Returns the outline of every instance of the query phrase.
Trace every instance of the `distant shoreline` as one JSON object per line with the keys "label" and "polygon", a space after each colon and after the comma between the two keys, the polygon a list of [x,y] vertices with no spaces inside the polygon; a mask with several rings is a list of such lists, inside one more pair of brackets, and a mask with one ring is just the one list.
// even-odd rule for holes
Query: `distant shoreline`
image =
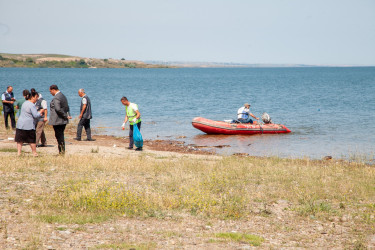
{"label": "distant shoreline", "polygon": [[360,68],[369,67],[375,67],[375,65],[325,65],[303,64],[275,64],[269,63],[262,64],[234,63],[212,62],[202,62],[166,61],[150,61],[128,60],[124,58],[119,59],[107,58],[102,59],[98,58],[92,58],[55,54],[20,54],[0,53],[0,68],[317,68],[321,67],[326,68],[351,68],[356,67]]}
{"label": "distant shoreline", "polygon": [[158,64],[149,64],[141,61],[131,60],[126,60],[125,58],[117,59],[108,58],[102,59],[81,57],[65,55],[53,54],[14,54],[0,53],[0,68],[172,68],[173,66],[162,65]]}

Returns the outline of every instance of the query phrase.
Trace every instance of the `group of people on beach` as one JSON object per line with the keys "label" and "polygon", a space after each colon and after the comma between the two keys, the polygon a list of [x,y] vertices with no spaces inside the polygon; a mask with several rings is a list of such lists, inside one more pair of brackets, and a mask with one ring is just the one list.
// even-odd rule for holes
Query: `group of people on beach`
{"label": "group of people on beach", "polygon": [[[2,98],[5,127],[9,130],[8,117],[10,117],[12,129],[16,129],[15,141],[17,142],[18,156],[22,151],[22,146],[24,142],[30,145],[33,155],[37,156],[36,147],[45,147],[47,143],[44,128],[47,122],[53,127],[58,146],[59,154],[65,154],[65,138],[64,133],[66,126],[72,118],[69,113],[70,110],[67,98],[59,89],[57,85],[50,85],[49,90],[53,98],[50,104],[50,116],[48,121],[47,115],[48,115],[47,101],[43,98],[41,93],[37,92],[33,87],[30,91],[26,89],[21,92],[24,98],[18,101],[14,97],[12,86],[8,86],[6,91],[2,94]],[[92,118],[92,111],[90,98],[86,94],[83,88],[78,90],[78,94],[81,98],[79,121],[76,136],[73,140],[81,141],[82,130],[85,128],[87,137],[86,141],[95,141],[91,135],[90,121]],[[136,125],[140,131],[141,127],[141,116],[137,104],[130,102],[126,97],[122,97],[121,102],[125,107],[125,118],[122,127],[124,129],[127,122],[129,122],[129,144],[128,149],[133,149],[134,145],[133,134],[133,129]],[[253,124],[254,122],[251,117],[256,120],[260,120],[250,112],[250,104],[246,103],[237,112],[239,122]],[[20,115],[16,126],[14,111],[15,106],[19,111]],[[137,147],[135,151],[141,151],[143,147]]]}
{"label": "group of people on beach", "polygon": [[[46,123],[53,126],[55,137],[57,141],[59,154],[65,155],[65,137],[64,133],[66,126],[72,118],[69,112],[70,110],[67,98],[59,89],[57,85],[50,85],[49,90],[53,98],[50,104],[50,113],[49,120],[47,117],[48,113],[47,102],[42,96],[42,94],[38,92],[33,88],[29,90],[26,89],[22,91],[23,99],[17,101],[14,97],[12,86],[8,86],[6,91],[2,95],[2,99],[5,127],[9,129],[8,119],[10,117],[12,129],[16,129],[15,139],[17,146],[18,155],[21,155],[23,143],[29,143],[33,155],[37,157],[36,147],[47,147],[47,142],[44,131]],[[86,94],[83,88],[78,90],[78,94],[81,98],[81,104],[76,136],[73,140],[81,141],[82,130],[85,128],[87,137],[86,141],[95,141],[91,135],[90,121],[92,118],[92,111],[90,98]],[[125,97],[121,97],[121,102],[125,107],[126,112],[124,122],[122,127],[125,128],[125,124],[129,121],[130,127],[129,136],[130,140],[128,149],[133,149],[134,142],[133,139],[133,126],[136,125],[140,131],[141,125],[141,117],[137,104],[128,102],[130,101]],[[14,107],[19,110],[19,118],[16,125]],[[137,152],[143,148],[136,148]]]}

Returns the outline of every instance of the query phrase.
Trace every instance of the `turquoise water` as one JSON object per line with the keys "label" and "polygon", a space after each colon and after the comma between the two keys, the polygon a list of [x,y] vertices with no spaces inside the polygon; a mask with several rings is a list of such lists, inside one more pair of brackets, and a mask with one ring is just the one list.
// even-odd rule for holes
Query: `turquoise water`
{"label": "turquoise water", "polygon": [[[247,68],[195,69],[38,69],[0,68],[0,82],[3,89],[8,85],[13,85],[16,98],[20,98],[23,89],[35,87],[49,102],[52,98],[47,88],[52,84],[57,84],[61,90],[68,98],[73,116],[78,116],[80,101],[77,91],[80,87],[85,89],[93,104],[93,126],[102,127],[101,132],[116,135],[126,135],[127,131],[122,131],[120,127],[124,118],[124,108],[120,102],[120,97],[125,96],[139,105],[143,120],[142,131],[144,139],[175,139],[181,136],[187,136],[183,139],[187,144],[206,145],[231,145],[218,152],[225,154],[231,154],[237,152],[248,153],[252,155],[273,155],[285,157],[305,157],[320,158],[327,155],[343,158],[363,157],[374,160],[375,143],[375,67],[366,68]],[[293,133],[285,135],[221,136],[206,135],[190,126],[192,118],[200,116],[216,120],[231,119],[236,117],[237,109],[247,102],[251,103],[251,111],[258,117],[265,111],[270,114],[274,122],[286,125]]]}

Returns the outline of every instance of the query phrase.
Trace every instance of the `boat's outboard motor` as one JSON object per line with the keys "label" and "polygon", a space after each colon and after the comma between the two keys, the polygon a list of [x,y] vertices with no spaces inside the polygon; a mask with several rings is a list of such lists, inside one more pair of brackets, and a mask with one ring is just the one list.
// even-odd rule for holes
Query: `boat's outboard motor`
{"label": "boat's outboard motor", "polygon": [[272,121],[270,116],[268,115],[270,114],[264,113],[263,113],[261,117],[264,124],[272,124]]}

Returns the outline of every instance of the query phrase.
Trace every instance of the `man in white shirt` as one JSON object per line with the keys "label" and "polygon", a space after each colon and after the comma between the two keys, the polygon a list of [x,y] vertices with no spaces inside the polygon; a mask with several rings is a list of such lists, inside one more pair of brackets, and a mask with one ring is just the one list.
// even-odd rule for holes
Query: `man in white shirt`
{"label": "man in white shirt", "polygon": [[86,133],[87,137],[86,141],[95,141],[95,139],[92,139],[91,136],[90,119],[92,119],[91,103],[90,99],[86,94],[84,89],[79,89],[78,91],[78,95],[82,98],[81,100],[80,113],[79,118],[80,120],[77,127],[77,133],[75,138],[72,138],[78,141],[81,141],[81,137],[83,128],[85,128]]}
{"label": "man in white shirt", "polygon": [[243,107],[241,107],[238,111],[238,121],[240,121],[242,123],[248,123],[252,124],[254,123],[250,116],[257,120],[259,120],[259,118],[258,118],[251,113],[249,109],[250,108],[250,104],[249,103],[245,103]]}
{"label": "man in white shirt", "polygon": [[6,91],[2,94],[2,100],[4,117],[5,125],[6,129],[9,129],[8,122],[8,116],[9,116],[11,121],[11,125],[13,129],[16,129],[16,123],[14,113],[14,102],[16,101],[14,97],[13,91],[13,87],[12,86],[8,86]]}
{"label": "man in white shirt", "polygon": [[[44,132],[44,128],[47,121],[48,121],[47,114],[48,116],[48,112],[47,101],[43,98],[41,93],[38,93],[38,99],[35,105],[37,109],[37,111],[41,111],[42,109],[42,115],[38,120],[36,127],[36,141],[37,147],[46,147],[46,137]],[[35,89],[31,89],[32,93],[34,90],[36,93]],[[38,144],[40,140],[41,144]]]}

